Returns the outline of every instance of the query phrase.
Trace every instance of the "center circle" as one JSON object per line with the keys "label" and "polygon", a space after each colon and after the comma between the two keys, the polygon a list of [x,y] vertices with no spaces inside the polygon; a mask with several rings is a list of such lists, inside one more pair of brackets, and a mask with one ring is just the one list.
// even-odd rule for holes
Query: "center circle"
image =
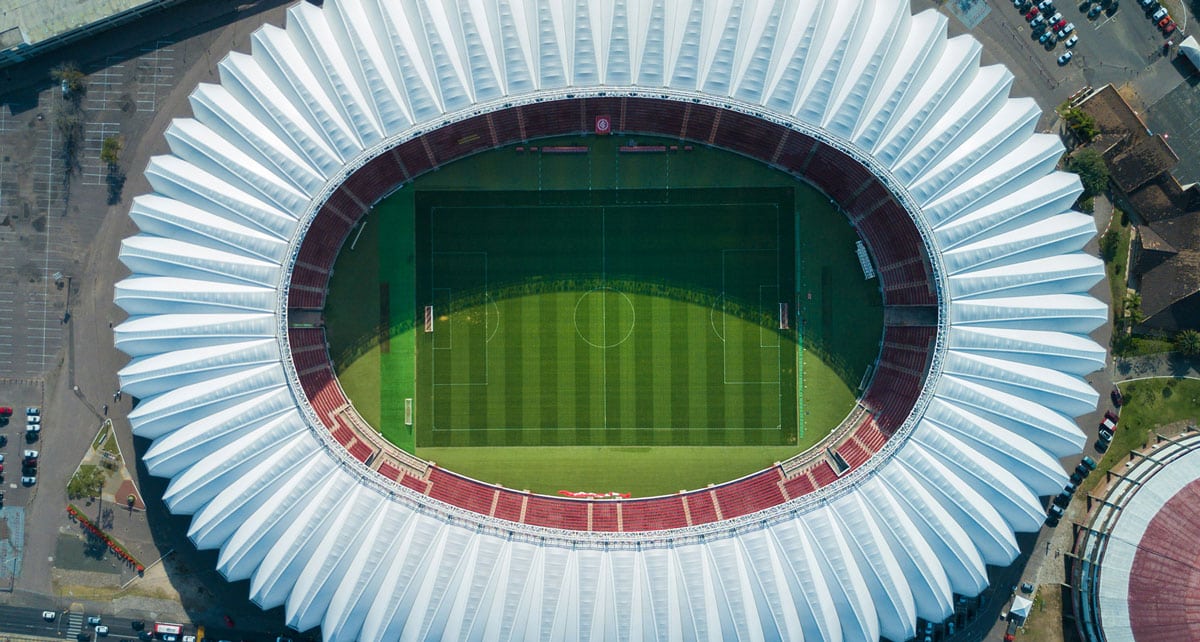
{"label": "center circle", "polygon": [[621,291],[606,286],[585,292],[576,303],[574,314],[574,322],[577,335],[589,346],[602,349],[613,348],[626,341],[632,333],[636,322],[635,310],[631,299]]}

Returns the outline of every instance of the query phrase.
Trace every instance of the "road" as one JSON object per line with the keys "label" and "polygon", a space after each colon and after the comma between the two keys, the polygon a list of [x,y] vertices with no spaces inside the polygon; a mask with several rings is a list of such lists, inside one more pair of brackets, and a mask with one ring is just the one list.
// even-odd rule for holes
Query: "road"
{"label": "road", "polygon": [[[0,605],[0,635],[7,634],[64,639],[68,639],[68,620],[64,611],[57,611],[54,621],[47,621],[43,618],[41,609]],[[275,635],[261,632],[228,628],[223,627],[209,627],[205,640],[239,640],[247,642],[274,642],[278,639]],[[109,626],[108,639],[114,642],[121,640],[134,640],[138,638],[138,632],[131,626],[135,619],[114,617],[101,614],[103,625]],[[185,625],[184,630],[185,634],[195,634],[195,627]],[[153,627],[153,621],[145,620],[147,630]],[[85,625],[84,631],[90,633],[92,628]],[[85,615],[97,615],[92,612]]]}

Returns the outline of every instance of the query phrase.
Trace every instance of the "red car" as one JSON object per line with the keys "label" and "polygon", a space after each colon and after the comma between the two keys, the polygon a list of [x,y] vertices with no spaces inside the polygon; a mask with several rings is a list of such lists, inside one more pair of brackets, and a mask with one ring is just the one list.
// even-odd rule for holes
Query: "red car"
{"label": "red car", "polygon": [[1035,17],[1039,15],[1040,11],[1034,6],[1025,16],[1026,21],[1032,21]]}
{"label": "red car", "polygon": [[1061,19],[1052,25],[1051,29],[1054,31],[1058,31],[1062,29],[1067,23],[1067,19]]}
{"label": "red car", "polygon": [[13,408],[5,406],[0,406],[0,416],[4,416],[7,417],[13,415]]}
{"label": "red car", "polygon": [[1173,33],[1176,29],[1176,24],[1172,21],[1168,19],[1168,22],[1162,28],[1164,35],[1169,35]]}
{"label": "red car", "polygon": [[1110,409],[1105,412],[1105,418],[1109,419],[1116,425],[1119,421],[1119,415]]}

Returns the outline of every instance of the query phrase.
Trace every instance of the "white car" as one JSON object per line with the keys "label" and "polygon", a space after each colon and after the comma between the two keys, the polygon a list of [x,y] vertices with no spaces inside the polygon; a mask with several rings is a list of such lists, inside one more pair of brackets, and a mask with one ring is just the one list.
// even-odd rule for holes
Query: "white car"
{"label": "white car", "polygon": [[1079,39],[1077,35],[1071,35],[1064,43],[1065,48],[1071,48],[1077,43]]}
{"label": "white car", "polygon": [[1073,57],[1073,52],[1068,51],[1058,58],[1058,65],[1066,65]]}
{"label": "white car", "polygon": [[1073,23],[1068,23],[1060,30],[1059,30],[1057,35],[1060,39],[1064,39],[1076,29]]}
{"label": "white car", "polygon": [[26,421],[27,425],[37,424],[41,424],[41,415],[28,415]]}
{"label": "white car", "polygon": [[21,476],[21,483],[25,486],[32,486],[36,484],[37,480],[36,476]]}
{"label": "white car", "polygon": [[101,616],[87,616],[87,625],[92,626],[100,625],[102,621]]}
{"label": "white car", "polygon": [[1161,7],[1151,15],[1151,21],[1157,22],[1168,15],[1167,9]]}
{"label": "white car", "polygon": [[56,620],[56,612],[47,610],[42,612],[42,618],[46,621],[50,622]]}
{"label": "white car", "polygon": [[28,460],[37,460],[39,457],[40,451],[29,449],[23,451],[23,457]]}
{"label": "white car", "polygon": [[26,412],[27,416],[36,416],[40,415],[40,407],[27,407]]}
{"label": "white car", "polygon": [[95,634],[100,637],[107,636],[109,632],[108,626],[104,625],[100,625],[95,627]]}

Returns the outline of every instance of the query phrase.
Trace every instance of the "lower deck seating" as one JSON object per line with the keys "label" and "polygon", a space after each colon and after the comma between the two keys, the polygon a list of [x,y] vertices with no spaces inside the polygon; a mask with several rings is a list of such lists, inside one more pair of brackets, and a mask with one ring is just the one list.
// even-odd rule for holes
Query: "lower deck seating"
{"label": "lower deck seating", "polygon": [[752,513],[782,503],[785,499],[779,485],[782,475],[778,467],[773,467],[753,476],[717,487],[713,490],[723,518],[728,519]]}

